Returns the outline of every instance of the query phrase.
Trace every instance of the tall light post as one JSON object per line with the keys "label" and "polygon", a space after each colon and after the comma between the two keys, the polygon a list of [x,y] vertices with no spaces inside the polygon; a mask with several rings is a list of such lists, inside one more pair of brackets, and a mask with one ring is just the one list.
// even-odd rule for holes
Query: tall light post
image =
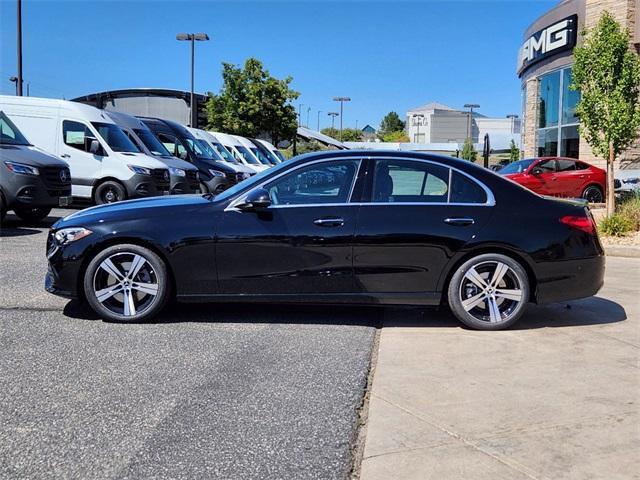
{"label": "tall light post", "polygon": [[307,109],[307,116],[306,127],[309,128],[309,121],[310,111],[312,110],[310,106]]}
{"label": "tall light post", "polygon": [[9,77],[10,82],[15,83],[15,93],[17,97],[18,95],[18,77],[14,76],[10,76],[12,77]]}
{"label": "tall light post", "polygon": [[[421,121],[420,119],[424,119],[424,114],[415,114],[411,117],[414,119],[414,123],[417,129],[416,132],[416,139],[415,137],[416,142],[414,143],[420,143],[420,139],[419,134],[420,134],[419,130]],[[418,119],[417,121],[415,120]]]}
{"label": "tall light post", "polygon": [[342,142],[343,120],[343,106],[344,102],[348,102],[352,100],[348,97],[346,97],[342,96],[344,97],[334,97],[333,100],[334,101],[340,102],[340,142]]}
{"label": "tall light post", "polygon": [[320,114],[323,112],[319,110],[318,109],[317,116],[317,130],[319,133],[320,129]]}
{"label": "tall light post", "polygon": [[298,126],[300,127],[302,126],[302,122],[301,115],[302,107],[305,105],[301,103],[300,102],[298,109]]}
{"label": "tall light post", "polygon": [[21,97],[23,93],[23,69],[22,62],[23,64],[22,51],[22,0],[17,0],[17,67],[16,94]]}
{"label": "tall light post", "polygon": [[339,114],[338,112],[328,112],[327,115],[332,117],[332,121],[331,125],[332,130],[335,130],[335,117],[340,115]]}
{"label": "tall light post", "polygon": [[480,108],[480,104],[472,104],[468,103],[470,104],[464,104],[464,108],[468,108],[469,110],[468,114],[467,129],[467,138],[471,139],[472,142],[474,140],[472,139],[471,138],[471,129],[472,119],[473,109],[476,108]]}
{"label": "tall light post", "polygon": [[197,128],[197,105],[195,105],[194,85],[195,53],[195,41],[206,41],[210,40],[209,36],[205,33],[180,33],[175,36],[178,41],[191,41],[191,77],[190,100],[190,107],[191,127]]}

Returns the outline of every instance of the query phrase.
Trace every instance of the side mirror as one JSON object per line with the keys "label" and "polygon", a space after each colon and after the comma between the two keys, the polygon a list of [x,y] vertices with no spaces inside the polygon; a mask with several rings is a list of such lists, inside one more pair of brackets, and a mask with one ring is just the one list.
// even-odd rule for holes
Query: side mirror
{"label": "side mirror", "polygon": [[183,151],[179,153],[179,158],[183,160],[187,160],[188,154],[186,150],[183,150]]}
{"label": "side mirror", "polygon": [[263,188],[259,188],[250,192],[245,198],[243,202],[235,206],[239,209],[243,211],[252,211],[264,209],[268,208],[271,204],[270,196],[267,190]]}
{"label": "side mirror", "polygon": [[534,167],[530,172],[530,174],[535,175],[539,175],[543,173],[543,171],[542,169],[538,167]]}
{"label": "side mirror", "polygon": [[87,136],[87,140],[89,140],[89,146],[88,151],[93,154],[97,154],[99,152],[100,148],[100,144],[98,140],[94,138],[88,137]]}

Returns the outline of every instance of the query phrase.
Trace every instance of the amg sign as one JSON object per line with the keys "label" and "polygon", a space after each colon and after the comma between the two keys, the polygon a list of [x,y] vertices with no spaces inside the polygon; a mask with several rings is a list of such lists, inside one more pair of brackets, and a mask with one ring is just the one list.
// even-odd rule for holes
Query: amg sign
{"label": "amg sign", "polygon": [[531,35],[524,43],[519,51],[517,70],[518,75],[534,64],[552,55],[565,50],[571,49],[575,46],[577,37],[577,15],[572,15]]}

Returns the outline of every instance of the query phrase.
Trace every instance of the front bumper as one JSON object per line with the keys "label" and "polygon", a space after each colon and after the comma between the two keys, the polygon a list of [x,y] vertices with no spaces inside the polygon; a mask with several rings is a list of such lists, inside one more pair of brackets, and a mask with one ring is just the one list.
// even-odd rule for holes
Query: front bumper
{"label": "front bumper", "polygon": [[8,176],[5,185],[3,185],[3,191],[7,204],[7,208],[10,209],[23,207],[27,208],[34,207],[54,207],[59,206],[61,197],[66,198],[71,198],[71,184],[70,180],[63,182],[52,177],[59,175],[59,168],[49,173],[46,168],[41,168],[41,175],[28,175],[12,174]]}
{"label": "front bumper", "polygon": [[198,174],[196,170],[188,170],[185,176],[171,175],[171,183],[170,190],[171,194],[188,194],[195,193],[199,188],[199,183]]}
{"label": "front bumper", "polygon": [[548,262],[536,264],[537,280],[536,302],[540,304],[568,301],[592,296],[596,294],[604,284],[605,262],[605,255],[597,256],[583,259]]}
{"label": "front bumper", "polygon": [[166,195],[170,193],[170,186],[171,178],[167,169],[153,169],[151,175],[134,174],[131,178],[125,181],[125,187],[127,191],[128,198],[136,198]]}

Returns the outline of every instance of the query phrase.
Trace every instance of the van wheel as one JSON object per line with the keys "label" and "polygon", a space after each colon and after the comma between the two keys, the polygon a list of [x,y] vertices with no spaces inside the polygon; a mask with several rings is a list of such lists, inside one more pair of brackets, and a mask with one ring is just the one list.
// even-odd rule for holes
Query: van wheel
{"label": "van wheel", "polygon": [[604,199],[604,195],[602,191],[598,186],[594,185],[590,185],[584,190],[582,194],[582,198],[586,199],[590,203],[603,203]]}
{"label": "van wheel", "polygon": [[120,183],[113,181],[105,181],[96,187],[94,195],[94,202],[99,205],[113,203],[127,199],[126,198],[126,191]]}
{"label": "van wheel", "polygon": [[511,258],[500,254],[482,254],[468,260],[458,268],[451,279],[448,289],[448,302],[453,313],[461,322],[471,328],[479,330],[498,330],[506,328],[514,324],[524,312],[529,298],[529,283],[527,274],[521,265]]}
{"label": "van wheel", "polygon": [[118,322],[139,322],[150,320],[162,310],[170,295],[170,284],[166,266],[162,259],[149,249],[134,244],[121,244],[105,248],[91,260],[84,274],[83,283],[84,294],[91,308],[104,320]]}
{"label": "van wheel", "polygon": [[33,223],[38,222],[44,219],[48,216],[52,209],[53,208],[47,207],[42,207],[38,208],[14,208],[14,211],[17,216],[26,222]]}

